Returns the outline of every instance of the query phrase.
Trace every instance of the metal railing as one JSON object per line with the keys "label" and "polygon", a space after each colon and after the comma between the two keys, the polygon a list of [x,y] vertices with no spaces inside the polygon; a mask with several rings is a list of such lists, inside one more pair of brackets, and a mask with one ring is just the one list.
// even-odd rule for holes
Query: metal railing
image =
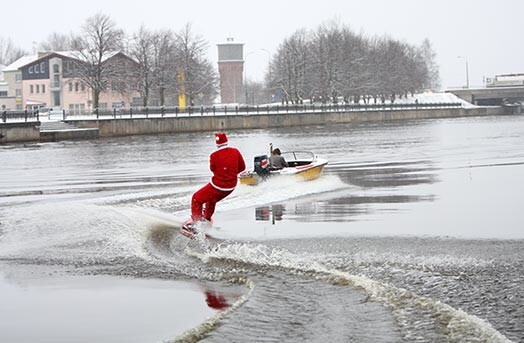
{"label": "metal railing", "polygon": [[456,103],[425,103],[359,104],[338,103],[328,104],[315,104],[261,105],[252,106],[246,105],[226,105],[179,107],[175,106],[151,107],[142,107],[120,108],[84,110],[65,110],[63,119],[81,117],[97,119],[102,118],[136,118],[193,116],[258,115],[262,114],[313,113],[348,112],[389,111],[422,110],[437,109],[462,108],[462,103]]}
{"label": "metal railing", "polygon": [[[110,119],[143,118],[209,116],[280,114],[297,114],[316,113],[349,112],[390,111],[422,110],[439,109],[462,108],[462,103],[414,103],[404,104],[400,103],[394,104],[360,104],[334,103],[332,104],[315,104],[261,105],[252,106],[244,105],[227,105],[180,107],[175,106],[155,107],[141,107],[83,110],[76,109],[72,110],[53,111],[51,115],[57,119]],[[41,116],[48,115],[49,113],[40,114],[38,110],[17,110],[15,111],[0,111],[1,122],[39,121]]]}
{"label": "metal railing", "polygon": [[0,111],[1,120],[3,123],[12,122],[21,122],[38,121],[40,120],[38,110],[19,110],[9,111],[3,110],[5,111]]}

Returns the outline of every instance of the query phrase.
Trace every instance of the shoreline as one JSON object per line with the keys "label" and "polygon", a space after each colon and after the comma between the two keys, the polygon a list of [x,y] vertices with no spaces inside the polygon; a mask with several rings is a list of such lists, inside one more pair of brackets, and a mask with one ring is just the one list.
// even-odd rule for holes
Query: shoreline
{"label": "shoreline", "polygon": [[347,123],[380,122],[411,120],[467,117],[509,115],[513,113],[506,113],[504,107],[471,107],[449,108],[445,108],[382,110],[348,111],[348,110],[283,113],[235,114],[200,115],[186,116],[153,116],[121,118],[95,118],[91,119],[81,118],[55,122],[70,127],[45,130],[45,121],[40,121],[16,123],[0,123],[0,143],[54,141],[69,140],[96,139],[100,137],[107,137],[208,131],[265,129],[275,127],[287,127]]}

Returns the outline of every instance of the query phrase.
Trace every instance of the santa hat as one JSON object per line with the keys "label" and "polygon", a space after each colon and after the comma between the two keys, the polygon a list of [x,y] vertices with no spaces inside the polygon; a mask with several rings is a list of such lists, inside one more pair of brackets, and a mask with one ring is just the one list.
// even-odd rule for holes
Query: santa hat
{"label": "santa hat", "polygon": [[216,133],[215,134],[215,140],[217,147],[224,145],[225,145],[228,143],[228,139],[225,132],[218,132]]}

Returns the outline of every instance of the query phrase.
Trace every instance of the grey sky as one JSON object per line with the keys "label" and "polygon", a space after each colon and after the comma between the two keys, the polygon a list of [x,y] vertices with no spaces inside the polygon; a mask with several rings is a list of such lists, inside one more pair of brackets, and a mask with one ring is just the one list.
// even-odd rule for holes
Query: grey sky
{"label": "grey sky", "polygon": [[417,45],[426,37],[430,39],[436,51],[444,88],[462,86],[466,83],[465,60],[456,56],[468,56],[470,85],[482,85],[483,77],[507,73],[524,73],[524,46],[521,42],[521,35],[524,31],[524,1],[518,0],[442,0],[438,1],[408,0],[330,0],[316,1],[274,0],[254,1],[238,0],[164,1],[156,0],[138,1],[130,0],[124,1],[96,0],[80,1],[46,0],[5,1],[1,6],[0,35],[11,38],[24,49],[32,50],[33,42],[41,42],[53,31],[65,33],[78,30],[86,18],[100,11],[111,16],[122,29],[129,33],[135,32],[141,24],[152,29],[170,28],[177,31],[188,22],[192,23],[194,31],[204,37],[209,43],[209,57],[214,63],[217,57],[216,45],[231,35],[238,41],[245,43],[245,54],[252,52],[245,60],[248,78],[261,80],[268,63],[268,54],[262,48],[273,54],[284,38],[301,28],[315,28],[326,21],[335,20],[367,35],[385,35]]}

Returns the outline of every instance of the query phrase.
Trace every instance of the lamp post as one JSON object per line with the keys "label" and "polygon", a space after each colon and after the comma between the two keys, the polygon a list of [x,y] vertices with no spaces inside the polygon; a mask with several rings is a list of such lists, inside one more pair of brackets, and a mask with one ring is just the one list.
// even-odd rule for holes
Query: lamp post
{"label": "lamp post", "polygon": [[470,89],[469,88],[469,74],[468,65],[468,61],[467,57],[459,56],[457,56],[457,58],[464,59],[465,61],[466,78],[466,88]]}

